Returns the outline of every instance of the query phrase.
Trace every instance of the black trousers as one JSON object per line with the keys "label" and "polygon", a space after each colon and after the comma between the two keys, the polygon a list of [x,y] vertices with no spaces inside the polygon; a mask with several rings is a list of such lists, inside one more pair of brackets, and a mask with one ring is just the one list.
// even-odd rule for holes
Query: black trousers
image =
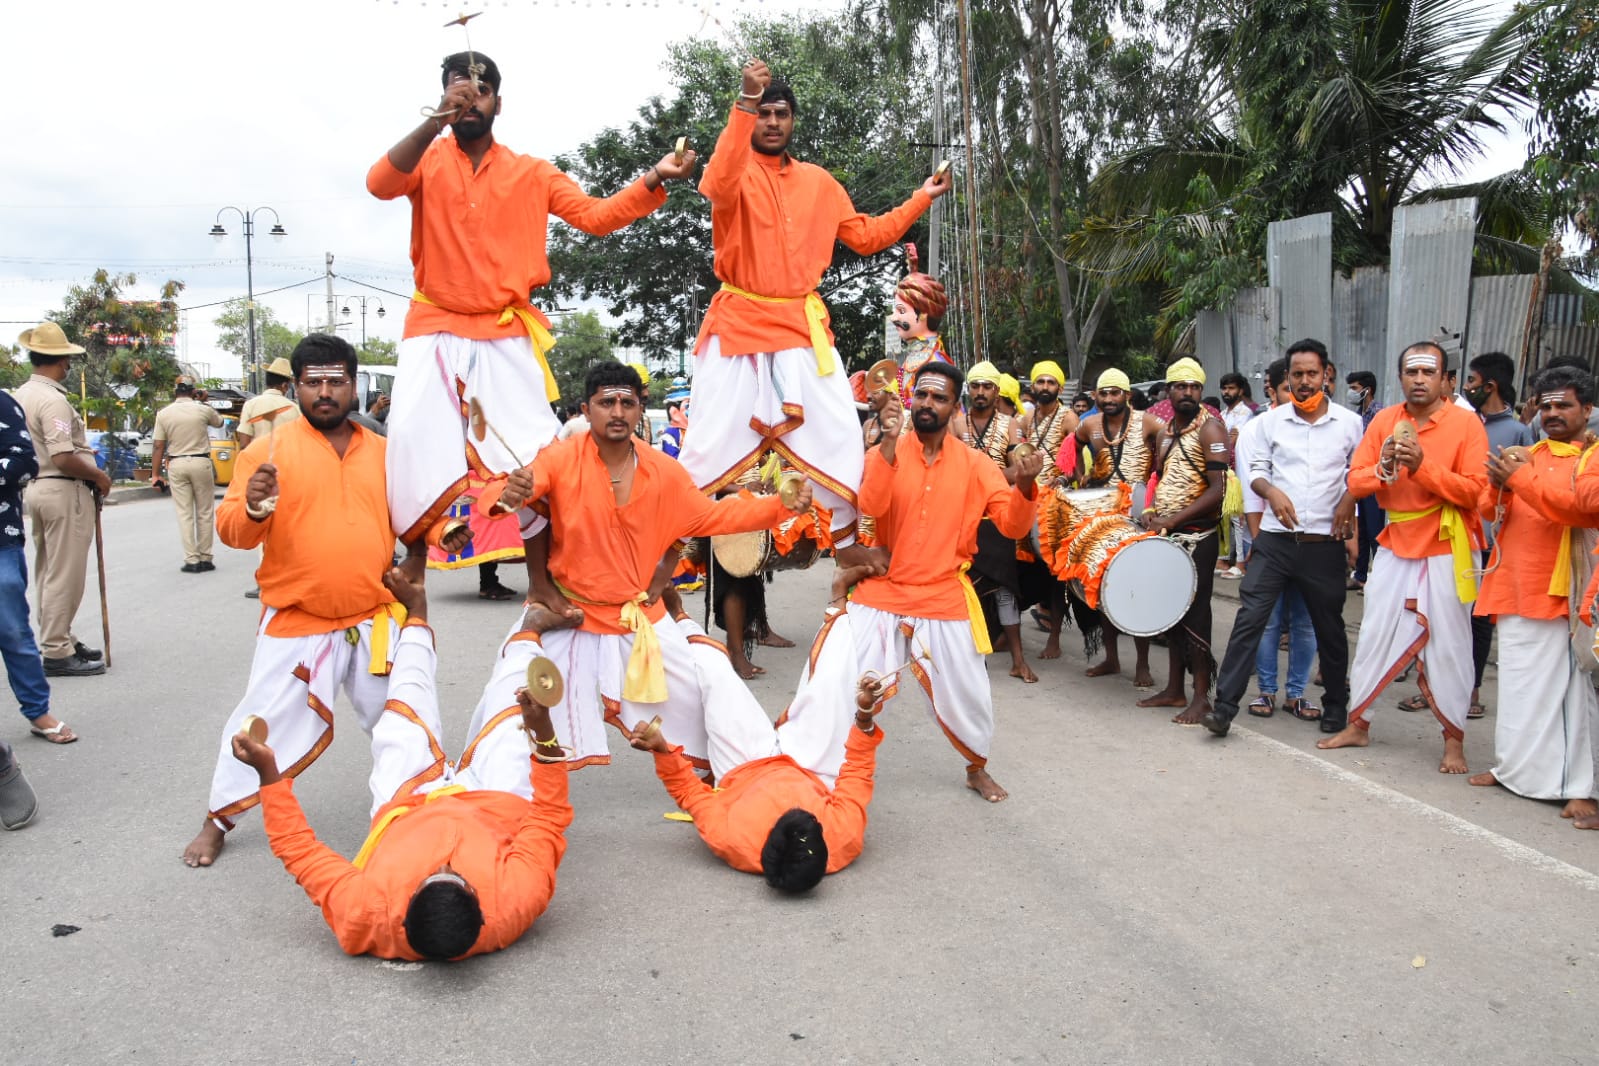
{"label": "black trousers", "polygon": [[1228,720],[1235,718],[1253,672],[1259,642],[1282,591],[1291,585],[1303,596],[1316,638],[1325,690],[1323,718],[1327,724],[1342,727],[1347,721],[1349,697],[1349,647],[1342,614],[1345,601],[1345,547],[1340,541],[1297,542],[1293,534],[1263,531],[1254,542],[1252,560],[1240,587],[1241,604],[1219,673],[1214,711]]}
{"label": "black trousers", "polygon": [[[1484,672],[1496,626],[1493,617],[1473,614],[1471,621],[1473,644],[1474,688],[1480,689]],[[1482,568],[1487,568],[1491,550],[1483,550],[1480,554]]]}

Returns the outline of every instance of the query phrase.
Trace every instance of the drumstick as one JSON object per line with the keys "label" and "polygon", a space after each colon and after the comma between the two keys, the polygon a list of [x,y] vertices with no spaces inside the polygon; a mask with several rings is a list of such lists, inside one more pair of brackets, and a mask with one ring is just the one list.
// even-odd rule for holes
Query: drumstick
{"label": "drumstick", "polygon": [[487,418],[479,399],[475,396],[469,403],[469,414],[474,437],[480,442],[485,439],[485,431],[493,433],[497,440],[519,467],[527,467],[506,440]]}
{"label": "drumstick", "polygon": [[884,674],[876,675],[871,671],[867,671],[866,674],[872,676],[879,682],[885,682],[890,678],[896,677],[898,673],[914,664],[920,658],[925,658],[931,667],[932,661],[930,652],[919,638],[915,638],[917,646],[920,650],[920,656],[914,653],[910,659]]}

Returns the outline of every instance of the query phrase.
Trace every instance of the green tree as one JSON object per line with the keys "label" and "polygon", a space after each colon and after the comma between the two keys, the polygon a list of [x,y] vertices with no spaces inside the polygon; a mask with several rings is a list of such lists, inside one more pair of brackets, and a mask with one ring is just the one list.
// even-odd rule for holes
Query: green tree
{"label": "green tree", "polygon": [[[177,329],[177,297],[185,285],[173,279],[162,284],[157,299],[132,299],[124,293],[138,282],[134,273],[116,274],[100,269],[86,284],[71,286],[60,310],[50,314],[72,341],[84,347],[87,353],[74,359],[74,376],[80,380],[68,383],[69,391],[84,391],[88,398],[88,414],[115,417],[124,410],[141,426],[168,395],[179,371],[172,347]],[[134,386],[137,392],[126,402],[118,400],[111,386]]]}
{"label": "green tree", "polygon": [[[255,313],[256,353],[262,368],[280,357],[288,359],[304,334],[282,323],[271,308],[257,303]],[[213,323],[220,329],[216,346],[238,358],[245,374],[249,373],[249,341],[247,300],[240,298],[227,301]]]}
{"label": "green tree", "polygon": [[0,344],[0,387],[8,390],[16,388],[31,375],[32,369],[26,354],[20,347]]}
{"label": "green tree", "polygon": [[369,337],[364,348],[359,350],[360,363],[371,365],[398,365],[398,345],[395,341],[381,338]]}
{"label": "green tree", "polygon": [[595,363],[613,358],[612,337],[596,312],[586,311],[563,315],[552,323],[557,342],[547,358],[560,390],[561,404],[582,403],[582,384],[589,367]]}
{"label": "green tree", "polygon": [[1577,246],[1569,250],[1568,267],[1591,278],[1599,274],[1599,98],[1593,88],[1599,84],[1599,4],[1575,0],[1535,12],[1524,29],[1540,61],[1531,80],[1531,94],[1538,104],[1532,116],[1530,155],[1526,170],[1549,201],[1549,212],[1576,233]]}
{"label": "green tree", "polygon": [[[888,56],[881,31],[860,9],[838,15],[790,22],[744,20],[738,32],[793,88],[800,106],[792,150],[796,157],[828,167],[850,193],[858,210],[876,215],[904,201],[926,176],[925,157],[912,143],[926,140],[926,84]],[[602,299],[617,320],[616,343],[645,350],[653,359],[674,360],[693,345],[705,307],[720,284],[713,274],[709,204],[688,183],[672,183],[665,206],[607,238],[594,238],[558,224],[551,229],[552,297]],[[675,88],[670,100],[650,98],[626,129],[608,129],[557,163],[590,189],[620,189],[685,135],[703,158],[709,156],[736,95],[744,55],[700,39],[669,46],[667,66]],[[829,305],[838,349],[854,366],[866,364],[883,353],[884,323],[894,282],[904,271],[903,258],[891,255],[862,257],[838,245],[833,265],[822,277],[818,290]],[[922,222],[907,238],[922,241]]]}

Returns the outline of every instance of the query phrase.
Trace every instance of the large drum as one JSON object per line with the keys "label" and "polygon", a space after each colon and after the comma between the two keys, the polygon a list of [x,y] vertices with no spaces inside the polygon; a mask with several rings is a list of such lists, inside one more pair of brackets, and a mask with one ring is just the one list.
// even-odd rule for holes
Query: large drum
{"label": "large drum", "polygon": [[1139,637],[1155,636],[1172,629],[1188,610],[1197,592],[1198,573],[1188,552],[1177,542],[1142,529],[1122,515],[1098,515],[1076,526],[1065,550],[1069,583],[1078,597],[1103,614],[1118,631]]}
{"label": "large drum", "polygon": [[1040,500],[1038,522],[1034,532],[1033,545],[1049,568],[1062,580],[1069,580],[1066,549],[1078,530],[1094,519],[1108,515],[1125,515],[1127,511],[1129,490],[1120,484],[1104,487],[1070,490],[1058,487]]}
{"label": "large drum", "polygon": [[[796,570],[809,568],[820,555],[820,547],[812,536],[799,536],[786,554],[779,548],[778,540],[787,538],[774,535],[770,530],[711,536],[711,546],[717,561],[733,577],[748,577],[768,571]],[[796,515],[784,520],[778,528],[780,534],[789,530],[804,515]]]}

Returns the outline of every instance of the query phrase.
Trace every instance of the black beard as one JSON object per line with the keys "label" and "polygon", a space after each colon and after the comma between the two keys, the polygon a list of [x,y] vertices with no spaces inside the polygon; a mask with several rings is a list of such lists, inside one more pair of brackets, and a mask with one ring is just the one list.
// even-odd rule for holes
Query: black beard
{"label": "black beard", "polygon": [[993,402],[991,398],[973,396],[968,398],[968,405],[972,412],[979,412],[988,411],[993,408]]}
{"label": "black beard", "polygon": [[789,141],[785,141],[782,145],[775,148],[768,148],[762,145],[757,138],[752,137],[751,145],[754,151],[760,154],[772,157],[777,157],[785,155]]}
{"label": "black beard", "polygon": [[1200,407],[1199,401],[1186,399],[1184,400],[1174,401],[1174,411],[1187,417],[1191,417],[1197,414]]}
{"label": "black beard", "polygon": [[924,407],[912,413],[912,421],[914,429],[923,433],[931,433],[943,428],[947,423],[947,417],[941,419],[936,411]]}
{"label": "black beard", "polygon": [[345,422],[349,413],[349,409],[340,407],[334,414],[327,414],[319,412],[314,405],[304,409],[303,416],[314,428],[320,431],[327,431],[336,429]]}
{"label": "black beard", "polygon": [[1045,406],[1052,406],[1058,401],[1059,395],[1059,391],[1052,391],[1042,392],[1035,387],[1034,392],[1035,403]]}
{"label": "black beard", "polygon": [[477,112],[473,111],[464,115],[453,124],[457,141],[475,141],[491,133],[494,120],[494,116],[484,116]]}
{"label": "black beard", "polygon": [[1100,403],[1100,412],[1107,418],[1118,418],[1128,409],[1125,403],[1114,406],[1104,403]]}

